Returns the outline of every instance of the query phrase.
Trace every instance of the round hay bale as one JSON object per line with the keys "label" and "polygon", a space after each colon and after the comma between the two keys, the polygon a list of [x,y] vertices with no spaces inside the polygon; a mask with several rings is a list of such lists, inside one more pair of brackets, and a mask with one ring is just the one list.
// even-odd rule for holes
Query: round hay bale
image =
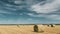
{"label": "round hay bale", "polygon": [[36,25],[34,25],[34,32],[38,32],[38,26]]}
{"label": "round hay bale", "polygon": [[49,23],[47,26],[49,27]]}
{"label": "round hay bale", "polygon": [[52,25],[55,27],[55,24]]}
{"label": "round hay bale", "polygon": [[50,24],[52,28],[53,26],[54,28],[53,24]]}

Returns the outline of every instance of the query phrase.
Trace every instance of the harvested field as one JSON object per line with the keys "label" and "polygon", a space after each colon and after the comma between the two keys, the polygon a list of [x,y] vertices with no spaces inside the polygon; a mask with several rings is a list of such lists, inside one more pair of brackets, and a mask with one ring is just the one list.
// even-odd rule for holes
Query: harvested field
{"label": "harvested field", "polygon": [[[38,25],[39,29],[39,32],[34,32],[33,30],[33,26],[35,25],[18,25],[20,26],[14,25],[0,25],[0,34],[60,34],[60,25],[56,25],[55,27],[49,27],[46,25],[40,26],[42,25]],[[40,32],[43,31],[45,32]]]}

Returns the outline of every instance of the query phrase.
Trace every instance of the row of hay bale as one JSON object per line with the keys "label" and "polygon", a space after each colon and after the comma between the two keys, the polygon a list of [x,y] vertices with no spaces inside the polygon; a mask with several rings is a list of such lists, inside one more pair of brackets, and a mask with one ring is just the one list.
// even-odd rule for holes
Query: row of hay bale
{"label": "row of hay bale", "polygon": [[56,27],[55,26],[54,24],[49,24],[46,26],[50,27],[48,26],[52,27]]}
{"label": "row of hay bale", "polygon": [[[34,32],[38,32],[39,31],[38,26],[39,25],[34,25]],[[53,24],[47,24],[48,28],[50,26],[51,27],[55,27],[55,25]],[[43,26],[42,24],[41,28]],[[42,29],[42,31],[43,31],[43,30]]]}
{"label": "row of hay bale", "polygon": [[[34,32],[38,32],[39,30],[38,25],[34,25],[33,28]],[[55,27],[55,25],[53,24],[47,24],[48,27]],[[41,28],[44,27],[42,24],[40,26]],[[16,26],[19,27],[19,25]]]}

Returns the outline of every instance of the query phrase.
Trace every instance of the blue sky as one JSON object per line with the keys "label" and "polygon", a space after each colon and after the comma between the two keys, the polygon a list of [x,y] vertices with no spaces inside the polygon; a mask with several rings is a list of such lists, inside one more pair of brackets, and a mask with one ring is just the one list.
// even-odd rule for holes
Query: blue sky
{"label": "blue sky", "polygon": [[48,23],[56,24],[60,24],[60,0],[0,0],[0,24],[41,24],[39,23],[44,24],[50,24]]}

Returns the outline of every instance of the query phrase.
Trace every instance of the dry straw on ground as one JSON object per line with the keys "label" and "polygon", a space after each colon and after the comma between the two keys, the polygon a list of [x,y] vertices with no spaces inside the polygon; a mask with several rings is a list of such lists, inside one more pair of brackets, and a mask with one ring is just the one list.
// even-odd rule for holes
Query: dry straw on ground
{"label": "dry straw on ground", "polygon": [[[0,34],[60,34],[60,25],[56,25],[55,27],[49,27],[46,25],[38,25],[39,32],[34,32],[33,30],[33,26],[35,25],[19,25],[17,28],[17,25],[0,25]],[[45,32],[40,32],[43,31]]]}

